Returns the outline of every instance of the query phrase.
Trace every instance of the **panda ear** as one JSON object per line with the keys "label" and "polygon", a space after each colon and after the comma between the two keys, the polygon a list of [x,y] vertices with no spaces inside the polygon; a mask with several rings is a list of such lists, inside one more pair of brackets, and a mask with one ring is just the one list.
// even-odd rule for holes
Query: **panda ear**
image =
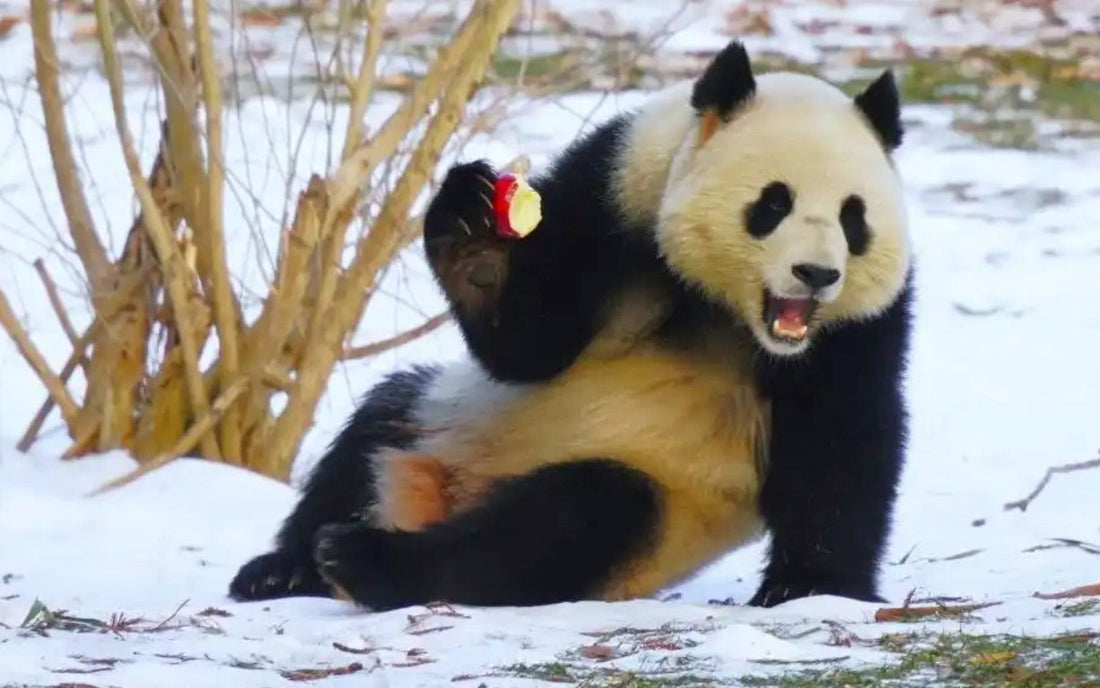
{"label": "panda ear", "polygon": [[720,123],[727,121],[734,110],[746,102],[754,95],[756,86],[749,57],[743,45],[738,41],[731,41],[722,51],[717,54],[694,85],[690,105],[695,109],[701,120],[700,133],[700,143],[705,143],[715,131]]}
{"label": "panda ear", "polygon": [[854,98],[855,104],[867,119],[884,146],[891,151],[900,146],[904,134],[900,116],[900,99],[892,71],[886,70],[862,92]]}

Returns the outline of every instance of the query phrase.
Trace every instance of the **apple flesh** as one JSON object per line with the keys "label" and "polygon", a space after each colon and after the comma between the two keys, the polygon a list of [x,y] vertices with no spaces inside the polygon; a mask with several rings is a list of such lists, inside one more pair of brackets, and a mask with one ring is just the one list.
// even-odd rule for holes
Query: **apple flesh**
{"label": "apple flesh", "polygon": [[522,239],[532,232],[541,220],[541,199],[537,192],[521,176],[510,174],[502,174],[494,184],[493,210],[496,217],[498,233],[504,238]]}

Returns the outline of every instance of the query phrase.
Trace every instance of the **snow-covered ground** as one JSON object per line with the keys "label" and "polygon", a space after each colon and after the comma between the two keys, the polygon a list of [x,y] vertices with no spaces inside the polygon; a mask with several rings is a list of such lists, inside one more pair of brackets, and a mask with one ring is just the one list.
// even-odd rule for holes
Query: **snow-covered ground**
{"label": "snow-covered ground", "polygon": [[[135,688],[279,686],[306,679],[319,686],[533,686],[594,670],[682,672],[735,684],[733,677],[891,660],[879,648],[837,637],[868,639],[926,624],[875,622],[876,607],[827,597],[797,601],[769,611],[740,607],[757,585],[763,545],[732,554],[658,601],[574,604],[532,609],[419,608],[369,615],[330,599],[237,604],[225,598],[226,585],[240,563],[263,550],[296,497],[292,488],[228,466],[183,459],[121,490],[87,499],[86,492],[132,468],[133,460],[115,453],[63,464],[56,459],[67,439],[55,427],[26,455],[13,447],[44,394],[8,339],[0,335],[0,686],[84,685]],[[1100,469],[1057,475],[1024,512],[1003,506],[1028,494],[1050,466],[1093,459],[1100,448],[1100,299],[1100,147],[1095,139],[1050,138],[1040,150],[990,149],[953,130],[949,110],[915,105],[906,111],[910,131],[898,163],[907,183],[917,253],[919,302],[909,386],[913,422],[909,458],[882,580],[885,596],[899,606],[911,595],[1000,603],[975,612],[972,620],[929,621],[929,629],[1045,635],[1067,631],[1100,631],[1100,607],[1066,612],[1066,602],[1033,596],[1100,582]],[[14,126],[0,125],[0,283],[52,364],[59,367],[69,351],[29,262],[43,256],[60,283],[70,283],[54,231],[64,232],[40,125],[36,94],[23,88],[31,53],[25,24],[0,41],[3,104],[20,113]],[[875,28],[822,37],[804,26],[839,21],[837,3],[806,3],[775,15],[792,51],[890,42],[903,31],[909,44],[1026,42],[1035,10],[1013,10],[985,22],[912,17],[916,2],[849,2],[847,22]],[[86,163],[93,213],[119,242],[133,210],[101,80],[95,72],[79,76],[80,117],[72,121]],[[289,133],[302,128],[307,107],[264,100],[245,103],[234,126],[227,126],[228,157],[278,218]],[[472,141],[463,156],[484,155],[502,162],[524,152],[538,165],[589,117],[601,118],[645,96],[576,94],[531,106],[496,139]],[[395,364],[458,356],[459,338],[450,327],[383,356],[337,369],[296,468],[296,479],[312,464],[359,394]],[[414,249],[386,279],[383,294],[372,302],[358,338],[367,342],[415,324],[442,306]],[[698,17],[686,19],[670,45],[714,48],[726,37]],[[147,151],[155,144],[156,113],[147,90],[134,89],[129,102]],[[38,632],[20,627],[36,602],[85,620]],[[243,228],[229,251],[247,279],[259,279],[257,245]],[[319,126],[295,172],[300,179],[325,159]],[[245,198],[229,208],[231,228],[264,216]],[[1059,2],[1070,22],[1098,22],[1088,2]],[[383,117],[393,99],[383,99],[369,117]],[[642,11],[629,17],[638,24],[658,20]],[[78,293],[65,299],[76,310]]]}

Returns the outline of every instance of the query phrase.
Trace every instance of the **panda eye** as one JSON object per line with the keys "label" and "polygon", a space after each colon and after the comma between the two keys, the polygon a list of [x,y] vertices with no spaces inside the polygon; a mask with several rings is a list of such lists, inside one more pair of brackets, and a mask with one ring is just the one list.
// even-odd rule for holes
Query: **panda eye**
{"label": "panda eye", "polygon": [[763,238],[775,230],[785,217],[791,213],[794,201],[793,194],[789,186],[781,182],[772,182],[765,186],[756,200],[749,204],[745,209],[744,223],[749,234],[755,238]]}
{"label": "panda eye", "polygon": [[870,239],[869,230],[865,215],[866,210],[863,199],[857,195],[850,195],[844,201],[841,206],[839,218],[850,253],[857,256],[864,254],[867,250]]}

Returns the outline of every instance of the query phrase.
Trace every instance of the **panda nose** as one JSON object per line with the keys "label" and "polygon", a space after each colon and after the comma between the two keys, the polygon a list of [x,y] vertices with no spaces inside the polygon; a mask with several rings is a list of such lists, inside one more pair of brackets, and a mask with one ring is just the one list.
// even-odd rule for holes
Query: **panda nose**
{"label": "panda nose", "polygon": [[840,271],[836,269],[808,263],[794,264],[791,269],[795,277],[808,286],[814,289],[822,289],[835,283],[840,277]]}

